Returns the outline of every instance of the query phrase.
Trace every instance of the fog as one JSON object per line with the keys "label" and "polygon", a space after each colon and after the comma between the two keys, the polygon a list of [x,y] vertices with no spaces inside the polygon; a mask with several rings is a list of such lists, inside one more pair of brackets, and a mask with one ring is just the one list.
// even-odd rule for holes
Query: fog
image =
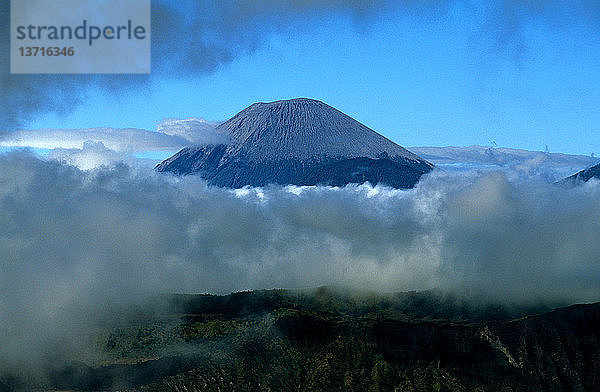
{"label": "fog", "polygon": [[425,177],[414,190],[397,190],[380,186],[352,185],[341,188],[277,186],[232,190],[209,187],[196,177],[175,178],[119,163],[86,171],[50,159],[44,160],[23,150],[0,155],[0,291],[0,327],[2,331],[2,361],[15,362],[61,349],[73,351],[78,347],[78,331],[121,308],[159,293],[226,293],[245,289],[298,288],[334,285],[378,291],[422,290],[436,287],[488,301],[526,303],[546,300],[571,302],[600,300],[600,183],[593,181],[569,189],[538,180],[517,181],[500,172],[433,172]]}

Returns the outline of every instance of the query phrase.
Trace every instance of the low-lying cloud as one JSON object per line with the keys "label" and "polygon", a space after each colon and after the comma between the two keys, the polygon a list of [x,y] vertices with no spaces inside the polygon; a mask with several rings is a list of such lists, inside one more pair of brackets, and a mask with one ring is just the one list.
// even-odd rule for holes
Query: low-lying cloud
{"label": "low-lying cloud", "polygon": [[[227,144],[230,138],[216,129],[218,122],[212,122],[197,118],[187,119],[165,119],[157,125],[157,131],[129,128],[118,129],[110,128],[60,129],[22,130],[8,133],[4,139],[0,140],[0,147],[11,148],[27,148],[49,150],[48,157],[84,170],[88,170],[103,166],[110,166],[123,161],[130,166],[149,166],[153,167],[163,159],[185,147],[213,144]],[[150,157],[140,158],[150,152]]]}
{"label": "low-lying cloud", "polygon": [[57,148],[70,149],[81,149],[86,142],[99,142],[111,150],[119,152],[164,151],[176,151],[184,147],[191,145],[222,144],[228,142],[227,137],[215,130],[217,123],[195,118],[187,119],[166,119],[159,123],[155,132],[142,129],[128,128],[108,128],[104,127],[76,129],[57,129],[21,130],[7,133],[0,142],[0,146],[11,147],[28,147],[44,149],[53,149]]}
{"label": "low-lying cloud", "polygon": [[539,177],[550,182],[558,181],[588,167],[598,164],[600,159],[593,156],[575,155],[498,147],[475,146],[461,147],[447,146],[449,147],[413,147],[409,150],[445,170],[458,170],[462,171],[479,170],[497,171],[501,170],[511,177],[517,177],[523,179],[534,177]]}
{"label": "low-lying cloud", "polygon": [[135,158],[132,154],[125,152],[119,152],[109,149],[101,142],[86,141],[81,148],[55,148],[50,151],[47,157],[65,164],[74,166],[82,170],[91,170],[103,166],[109,167],[121,163],[126,163],[132,166],[140,166],[141,160]]}
{"label": "low-lying cloud", "polygon": [[0,156],[0,277],[1,363],[59,347],[68,350],[74,339],[74,331],[115,306],[124,306],[148,295],[172,292],[200,293],[225,293],[244,289],[312,287],[323,285],[338,285],[384,291],[420,290],[437,287],[494,301],[529,302],[548,300],[575,302],[600,300],[600,278],[600,184],[594,181],[569,189],[534,180],[516,183],[500,172],[486,174],[433,172],[410,191],[364,185],[339,188],[277,186],[232,190],[208,187],[196,177],[179,178],[137,170],[122,163],[86,172],[54,160],[42,160],[27,152],[13,152]]}

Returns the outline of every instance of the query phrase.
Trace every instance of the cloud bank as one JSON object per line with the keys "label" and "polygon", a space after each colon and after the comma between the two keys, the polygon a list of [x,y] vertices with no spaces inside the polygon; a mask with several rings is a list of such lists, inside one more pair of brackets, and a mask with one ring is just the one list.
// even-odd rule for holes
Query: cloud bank
{"label": "cloud bank", "polygon": [[175,151],[190,145],[222,144],[228,142],[227,137],[215,130],[217,123],[207,121],[203,119],[190,118],[188,119],[166,119],[159,123],[156,132],[141,129],[127,128],[122,129],[101,127],[95,128],[73,129],[55,129],[21,130],[8,133],[0,142],[0,146],[11,147],[28,147],[46,149],[63,148],[67,149],[82,148],[85,142],[100,142],[113,151],[121,152],[132,151],[136,152],[145,151]]}
{"label": "cloud bank", "polygon": [[525,303],[546,300],[575,302],[600,300],[600,242],[596,241],[600,226],[600,184],[593,181],[569,190],[534,180],[523,182],[511,181],[504,173],[431,173],[410,191],[365,185],[340,188],[316,187],[273,187],[232,190],[208,187],[196,177],[178,178],[135,170],[123,163],[86,172],[53,160],[42,160],[25,151],[0,155],[0,289],[0,322],[2,351],[0,364],[19,360],[19,353],[55,353],[76,348],[77,332],[118,307],[126,306],[147,295],[172,292],[201,293],[225,293],[244,289],[312,287],[323,285],[335,285],[383,291],[421,290],[437,287],[487,300]]}
{"label": "cloud bank", "polygon": [[[87,170],[103,165],[110,166],[120,162],[124,162],[131,166],[154,166],[163,159],[185,147],[193,145],[222,144],[229,142],[229,138],[215,129],[218,123],[196,118],[186,119],[166,119],[159,123],[155,132],[141,129],[126,128],[124,129],[106,128],[21,130],[7,133],[4,139],[0,139],[0,147],[11,148],[28,148],[50,150],[47,155],[49,158]],[[152,152],[159,153],[143,158],[139,157]]]}

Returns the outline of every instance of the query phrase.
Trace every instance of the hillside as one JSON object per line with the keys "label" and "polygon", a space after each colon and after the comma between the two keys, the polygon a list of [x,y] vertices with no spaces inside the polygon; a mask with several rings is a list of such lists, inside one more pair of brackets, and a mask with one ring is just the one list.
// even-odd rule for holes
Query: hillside
{"label": "hillside", "polygon": [[94,340],[103,358],[94,364],[74,358],[46,366],[47,379],[40,379],[35,387],[14,375],[3,374],[0,390],[45,390],[49,389],[101,391],[105,390],[154,391],[495,391],[597,391],[600,387],[600,304],[577,305],[550,311],[551,305],[526,306],[486,305],[436,291],[376,295],[367,293],[359,294],[323,288],[306,291],[278,290],[236,293],[226,296],[196,295],[180,295],[157,298],[169,311],[141,314],[127,324],[105,328]]}

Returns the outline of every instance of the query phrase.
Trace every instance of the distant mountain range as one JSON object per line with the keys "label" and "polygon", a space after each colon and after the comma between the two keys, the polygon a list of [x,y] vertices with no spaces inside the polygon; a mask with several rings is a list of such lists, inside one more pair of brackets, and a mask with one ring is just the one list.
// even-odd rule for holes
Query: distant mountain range
{"label": "distant mountain range", "polygon": [[266,103],[254,103],[215,129],[229,139],[229,143],[185,148],[158,165],[156,169],[161,172],[170,172],[180,175],[197,174],[213,185],[236,188],[247,185],[262,186],[269,184],[322,185],[341,186],[350,183],[362,183],[368,181],[374,184],[380,183],[399,188],[411,188],[418,182],[421,176],[434,168],[432,164],[386,138],[343,113],[320,101],[303,98]]}
{"label": "distant mountain range", "polygon": [[413,152],[442,168],[485,168],[508,167],[528,169],[543,168],[550,168],[559,169],[567,173],[571,173],[596,164],[600,163],[600,158],[583,155],[576,155],[508,148],[473,145],[474,146],[460,147],[451,146],[443,147],[410,147]]}

